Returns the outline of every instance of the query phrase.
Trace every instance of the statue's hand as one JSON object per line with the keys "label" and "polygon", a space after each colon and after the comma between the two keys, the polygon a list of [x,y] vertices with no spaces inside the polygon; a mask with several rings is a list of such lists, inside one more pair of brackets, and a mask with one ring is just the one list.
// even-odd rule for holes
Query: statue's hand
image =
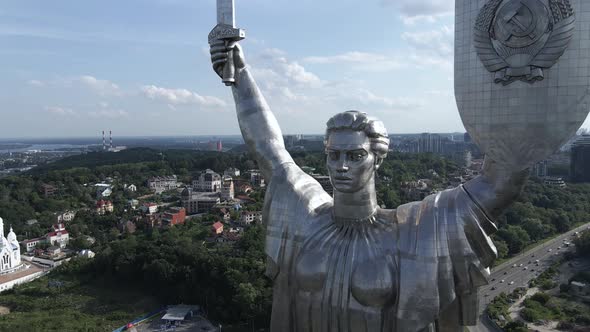
{"label": "statue's hand", "polygon": [[241,69],[245,68],[246,65],[241,46],[236,42],[227,42],[223,40],[217,40],[210,45],[210,50],[212,65],[215,72],[221,77],[223,77],[224,66],[225,66],[228,60],[228,54],[230,50],[233,50],[233,60],[235,68],[237,72]]}

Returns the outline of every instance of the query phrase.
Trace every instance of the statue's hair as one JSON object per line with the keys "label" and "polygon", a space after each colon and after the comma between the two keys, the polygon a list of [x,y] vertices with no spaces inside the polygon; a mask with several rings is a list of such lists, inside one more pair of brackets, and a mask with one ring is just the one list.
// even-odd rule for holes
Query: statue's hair
{"label": "statue's hair", "polygon": [[343,112],[335,115],[328,120],[324,143],[327,144],[330,133],[334,131],[345,130],[362,131],[368,136],[371,142],[371,150],[379,159],[383,159],[387,156],[390,141],[389,138],[388,133],[382,121],[367,116],[367,114],[362,112],[352,110],[352,111]]}

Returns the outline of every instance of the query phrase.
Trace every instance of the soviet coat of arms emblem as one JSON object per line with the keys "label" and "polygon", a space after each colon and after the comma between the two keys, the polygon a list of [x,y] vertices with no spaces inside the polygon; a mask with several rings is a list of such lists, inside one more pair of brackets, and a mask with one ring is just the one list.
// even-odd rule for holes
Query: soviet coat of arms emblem
{"label": "soviet coat of arms emblem", "polygon": [[481,10],[477,18],[475,26],[474,45],[480,59],[488,71],[495,73],[494,82],[506,85],[518,80],[531,83],[544,79],[543,69],[551,68],[563,54],[567,48],[574,32],[575,15],[570,0],[549,0],[545,2],[538,0],[490,0]]}

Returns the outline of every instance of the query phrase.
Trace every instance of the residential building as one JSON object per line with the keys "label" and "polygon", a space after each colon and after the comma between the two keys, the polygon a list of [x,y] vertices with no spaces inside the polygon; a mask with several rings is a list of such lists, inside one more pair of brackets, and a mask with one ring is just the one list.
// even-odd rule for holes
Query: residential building
{"label": "residential building", "polygon": [[544,160],[539,162],[538,162],[533,165],[530,170],[532,176],[534,177],[543,178],[548,176],[548,160]]}
{"label": "residential building", "polygon": [[54,225],[52,231],[45,235],[46,241],[49,245],[54,246],[54,245],[64,249],[69,241],[69,233],[65,228],[64,224],[59,223]]}
{"label": "residential building", "polygon": [[154,193],[159,194],[165,191],[176,189],[178,188],[177,176],[175,174],[171,176],[153,177],[148,180],[147,183],[148,188],[154,192]]}
{"label": "residential building", "polygon": [[163,213],[162,219],[162,223],[163,225],[172,226],[182,224],[184,224],[186,217],[186,209],[181,207],[173,207]]}
{"label": "residential building", "polygon": [[114,207],[112,202],[111,201],[99,200],[96,205],[95,210],[98,215],[103,215],[107,213],[111,213],[114,211]]}
{"label": "residential building", "polygon": [[590,182],[590,135],[582,135],[578,140],[573,143],[571,151],[571,165],[570,163],[571,171],[571,181],[575,183],[583,183]]}
{"label": "residential building", "polygon": [[110,197],[112,193],[113,192],[112,187],[110,184],[100,183],[95,185],[96,191],[96,196],[98,199],[103,198]]}
{"label": "residential building", "polygon": [[58,191],[58,188],[52,185],[48,184],[43,184],[40,186],[40,190],[42,194],[43,194],[45,198],[53,197]]}
{"label": "residential building", "polygon": [[70,222],[75,218],[76,214],[76,212],[74,211],[67,211],[63,213],[58,215],[57,216],[57,222],[59,223],[63,223]]}
{"label": "residential building", "polygon": [[136,192],[138,187],[133,184],[129,185],[125,184],[124,186],[124,190],[127,191],[132,192]]}
{"label": "residential building", "polygon": [[233,178],[229,176],[224,176],[222,180],[221,189],[221,197],[223,200],[230,201],[234,199],[235,194],[234,187]]}
{"label": "residential building", "polygon": [[121,233],[126,233],[131,234],[135,232],[137,227],[136,227],[135,223],[129,220],[124,220],[124,219],[120,221],[117,228],[118,228]]}
{"label": "residential building", "polygon": [[250,182],[253,186],[258,187],[263,187],[265,186],[265,182],[263,177],[260,171],[256,170],[251,170],[250,173]]}
{"label": "residential building", "polygon": [[233,178],[235,177],[239,177],[240,175],[241,174],[239,169],[235,168],[231,167],[233,168],[227,168],[229,169],[225,170],[223,175],[225,176],[229,176]]}
{"label": "residential building", "polygon": [[21,242],[21,243],[24,247],[27,253],[31,252],[39,245],[45,243],[45,238],[43,237],[39,237],[41,238],[28,239]]}
{"label": "residential building", "polygon": [[154,203],[145,203],[141,206],[140,210],[144,213],[150,215],[155,214],[158,210],[158,204]]}
{"label": "residential building", "polygon": [[193,214],[204,213],[208,213],[213,209],[215,205],[221,203],[220,195],[219,193],[201,192],[194,192],[192,188],[187,187],[181,194],[181,201],[182,207],[186,208],[186,213],[190,215]]}
{"label": "residential building", "polygon": [[558,187],[565,188],[566,186],[566,184],[563,178],[557,177],[547,177],[545,178],[544,179],[544,184]]}
{"label": "residential building", "polygon": [[221,222],[217,221],[219,222],[214,223],[212,227],[212,231],[214,235],[219,235],[223,233],[223,230],[224,226]]}
{"label": "residential building", "polygon": [[128,201],[128,204],[131,209],[136,210],[139,205],[139,200],[135,199],[132,199]]}
{"label": "residential building", "polygon": [[5,238],[4,231],[4,227],[3,220],[1,217],[0,220],[0,274],[4,274],[13,272],[21,267],[20,245],[17,240],[17,237],[11,226],[10,230],[7,236]]}
{"label": "residential building", "polygon": [[262,222],[262,212],[258,211],[245,211],[241,213],[240,221],[239,219],[238,223],[243,226],[247,226],[260,222]]}
{"label": "residential building", "polygon": [[193,189],[198,192],[220,192],[222,184],[222,179],[220,175],[212,170],[208,169],[205,172],[201,173],[198,179],[193,182]]}

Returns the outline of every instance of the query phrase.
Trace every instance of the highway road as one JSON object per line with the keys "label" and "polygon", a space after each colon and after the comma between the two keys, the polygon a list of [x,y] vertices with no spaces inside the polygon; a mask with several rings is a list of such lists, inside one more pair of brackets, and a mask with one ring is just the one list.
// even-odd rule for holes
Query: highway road
{"label": "highway road", "polygon": [[569,248],[564,246],[564,240],[572,242],[576,232],[580,232],[590,229],[590,223],[588,223],[561,235],[552,240],[531,249],[494,268],[491,273],[489,285],[479,288],[479,310],[481,314],[478,326],[468,328],[472,332],[477,332],[498,331],[486,318],[484,314],[484,310],[491,301],[502,292],[508,294],[520,287],[528,287],[529,281],[536,277],[550,266],[568,250],[574,250],[571,246]]}

